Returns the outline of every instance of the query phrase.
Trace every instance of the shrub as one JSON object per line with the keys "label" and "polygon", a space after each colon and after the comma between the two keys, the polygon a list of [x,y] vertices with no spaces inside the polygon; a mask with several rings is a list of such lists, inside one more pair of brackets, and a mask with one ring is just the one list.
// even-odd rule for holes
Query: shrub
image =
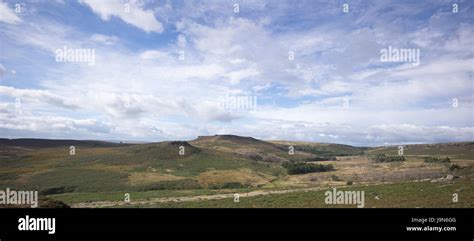
{"label": "shrub", "polygon": [[396,162],[405,161],[405,157],[403,156],[388,156],[384,154],[378,154],[372,158],[375,162]]}
{"label": "shrub", "polygon": [[49,195],[58,194],[74,192],[74,191],[76,188],[77,187],[69,186],[59,186],[61,187],[56,187],[46,188],[40,191],[39,194],[42,195]]}
{"label": "shrub", "polygon": [[332,181],[341,181],[341,180],[338,176],[334,175],[332,175],[331,178]]}
{"label": "shrub", "polygon": [[250,186],[237,182],[228,182],[230,183],[226,183],[212,184],[207,187],[210,189],[232,189],[243,188],[247,188]]}
{"label": "shrub", "polygon": [[456,164],[452,164],[449,166],[449,170],[452,171],[456,170],[457,169],[458,170],[462,168],[458,165]]}
{"label": "shrub", "polygon": [[346,185],[352,185],[353,183],[353,181],[347,181]]}
{"label": "shrub", "polygon": [[70,208],[70,206],[63,202],[58,200],[42,197],[41,197],[39,201],[39,205],[37,205],[41,208]]}
{"label": "shrub", "polygon": [[334,156],[317,156],[315,157],[309,157],[304,160],[307,162],[324,161],[335,161],[336,159],[336,157]]}
{"label": "shrub", "polygon": [[[62,201],[57,200],[49,198],[43,196],[39,196],[38,199],[38,207],[41,208],[69,208],[71,207]],[[0,204],[0,208],[31,208],[29,204],[14,205],[12,204]]]}
{"label": "shrub", "polygon": [[293,174],[300,174],[318,172],[330,171],[334,170],[334,169],[333,165],[329,164],[329,165],[318,164],[310,163],[293,163],[287,162],[282,164],[282,166],[287,169],[288,174],[292,175]]}
{"label": "shrub", "polygon": [[444,158],[438,157],[425,157],[424,160],[425,162],[430,163],[450,163],[450,158],[448,157]]}

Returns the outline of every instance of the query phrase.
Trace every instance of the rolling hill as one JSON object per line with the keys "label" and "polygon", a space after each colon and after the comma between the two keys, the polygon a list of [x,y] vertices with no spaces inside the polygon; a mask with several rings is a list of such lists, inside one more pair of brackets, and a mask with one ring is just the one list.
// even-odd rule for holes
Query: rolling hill
{"label": "rolling hill", "polygon": [[[38,190],[42,195],[70,202],[98,200],[120,200],[124,192],[133,193],[135,197],[170,196],[225,193],[255,190],[272,190],[343,185],[350,181],[359,184],[371,184],[429,179],[435,179],[450,174],[472,180],[473,143],[454,143],[423,145],[405,145],[407,161],[400,163],[374,163],[369,156],[382,153],[396,156],[397,146],[367,148],[336,144],[281,141],[264,141],[249,137],[230,135],[217,135],[213,136],[202,136],[190,141],[169,141],[140,144],[124,144],[95,141],[28,139],[0,139],[0,189]],[[282,164],[287,162],[297,162],[331,164],[335,167],[333,171],[289,176]],[[429,155],[450,156],[459,168],[453,171],[447,164],[425,163],[422,158]],[[70,155],[68,148],[72,145],[76,147],[75,155]],[[290,155],[289,150],[290,146],[294,147],[295,153]]]}

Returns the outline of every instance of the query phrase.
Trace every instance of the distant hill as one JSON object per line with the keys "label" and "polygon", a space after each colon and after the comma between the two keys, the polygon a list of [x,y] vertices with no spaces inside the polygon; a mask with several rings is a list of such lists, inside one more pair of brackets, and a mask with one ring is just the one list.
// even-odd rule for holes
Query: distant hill
{"label": "distant hill", "polygon": [[245,137],[233,135],[217,135],[213,136],[200,136],[195,140],[191,141],[190,143],[198,147],[209,148],[223,152],[231,152],[245,158],[249,158],[253,160],[274,163],[281,163],[290,160],[301,160],[310,157],[312,154],[304,152],[296,153],[293,155],[289,155],[288,151],[288,146],[279,145],[250,137]]}
{"label": "distant hill", "polygon": [[[131,145],[120,144],[96,141],[56,140],[32,139],[2,139],[0,143],[0,189],[8,187],[40,190],[43,193],[51,194],[69,192],[98,192],[127,190],[136,191],[161,190],[198,189],[204,187],[214,188],[223,187],[251,187],[268,183],[276,175],[285,171],[279,164],[288,160],[262,150],[269,150],[281,156],[285,155],[285,151],[277,149],[273,144],[251,138],[246,138],[225,136],[223,137],[207,137],[199,138],[194,141],[169,141]],[[75,154],[71,156],[67,147],[74,144],[77,148]],[[247,146],[249,152],[243,152]],[[255,155],[251,159],[248,155]]]}
{"label": "distant hill", "polygon": [[112,147],[122,145],[119,143],[114,143],[101,141],[87,140],[64,140],[42,139],[26,138],[16,139],[12,139],[0,138],[0,147],[4,146],[5,147],[13,147],[36,148],[49,148],[69,146],[92,147]]}
{"label": "distant hill", "polygon": [[233,135],[216,135],[212,136],[200,136],[195,140],[191,141],[191,143],[197,146],[204,146],[219,149],[233,149],[231,150],[246,148],[254,147],[259,148],[265,148],[267,149],[278,148],[277,146],[271,143],[260,140],[250,137],[245,137]]}
{"label": "distant hill", "polygon": [[[140,144],[123,144],[100,141],[74,140],[20,139],[0,139],[0,189],[7,187],[28,190],[38,190],[45,194],[90,192],[131,191],[199,189],[251,188],[279,185],[298,185],[309,182],[320,182],[311,177],[288,177],[286,168],[282,164],[286,162],[300,161],[305,162],[326,161],[334,163],[341,173],[336,175],[348,175],[346,169],[338,164],[351,165],[354,160],[356,165],[373,165],[365,155],[381,153],[397,155],[397,146],[369,148],[335,144],[282,141],[265,141],[250,137],[231,135],[215,135],[213,136],[202,136],[190,141],[168,141]],[[451,158],[474,157],[474,143],[448,143],[428,145],[404,145],[405,155],[447,155]],[[332,173],[320,173],[322,180],[331,179]],[[71,145],[76,146],[75,155],[70,155],[69,149]],[[292,146],[295,151],[293,155],[288,152]],[[418,157],[413,157],[415,161],[422,162]]]}
{"label": "distant hill", "polygon": [[[404,155],[428,155],[449,156],[453,158],[461,158],[474,159],[474,142],[457,142],[455,143],[447,143],[425,144],[420,144],[400,145],[403,146]],[[395,155],[398,153],[398,145],[393,146],[385,146],[370,148],[368,151],[369,154],[376,154],[383,153]]]}
{"label": "distant hill", "polygon": [[[253,187],[270,183],[276,177],[285,173],[286,169],[281,166],[282,162],[295,161],[307,161],[316,155],[302,151],[298,151],[293,155],[288,154],[288,147],[252,138],[232,135],[217,135],[215,136],[201,136],[191,141],[167,141],[133,145],[96,141],[29,139],[0,139],[0,187],[34,188],[45,193],[78,192],[92,192],[130,190],[142,191],[146,190],[211,188],[232,187]],[[68,147],[72,145],[76,146],[75,155],[70,155]],[[185,154],[179,153],[182,148]]]}
{"label": "distant hill", "polygon": [[268,141],[277,145],[294,146],[296,151],[302,151],[310,153],[317,155],[330,156],[342,156],[361,155],[365,151],[370,149],[366,147],[356,147],[348,145],[341,144],[323,143],[307,142],[287,141]]}

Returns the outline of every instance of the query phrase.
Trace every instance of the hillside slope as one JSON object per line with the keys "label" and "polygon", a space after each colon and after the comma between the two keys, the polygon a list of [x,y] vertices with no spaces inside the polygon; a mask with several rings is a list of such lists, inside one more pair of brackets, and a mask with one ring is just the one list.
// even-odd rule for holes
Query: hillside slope
{"label": "hillside slope", "polygon": [[348,145],[327,143],[302,142],[292,141],[268,141],[271,143],[278,145],[290,146],[294,146],[296,151],[311,153],[316,155],[331,156],[343,156],[360,155],[364,153],[364,152],[370,148],[364,147],[356,147]]}
{"label": "hillside slope", "polygon": [[[119,198],[126,192],[141,193],[149,191],[160,191],[175,192],[181,190],[197,192],[212,190],[308,187],[326,185],[344,185],[348,181],[366,183],[439,178],[448,174],[472,177],[473,143],[455,143],[428,145],[408,145],[404,147],[407,160],[403,163],[374,163],[369,156],[380,153],[397,155],[397,147],[380,147],[372,148],[354,147],[346,145],[280,141],[264,141],[253,138],[230,135],[201,136],[191,141],[170,141],[142,144],[124,144],[90,141],[26,139],[13,140],[0,139],[0,189],[39,190],[43,195],[61,194],[82,195],[81,200],[112,192],[118,193]],[[307,161],[334,165],[335,171],[297,175],[288,175],[286,170],[281,164],[288,161]],[[447,155],[454,159],[453,163],[458,164],[461,169],[452,171],[446,164],[423,163],[422,155]],[[75,155],[70,155],[69,145],[76,145]],[[294,155],[290,155],[288,151],[291,145],[296,149]],[[316,162],[315,157],[321,157]],[[325,161],[325,157],[332,158]]]}
{"label": "hillside slope", "polygon": [[[195,189],[204,188],[217,188],[229,186],[240,187],[251,187],[267,184],[278,175],[284,173],[284,169],[277,164],[248,158],[242,153],[228,149],[220,149],[215,147],[230,144],[224,140],[218,140],[214,146],[210,146],[203,142],[198,145],[193,142],[177,141],[130,145],[124,145],[109,143],[79,142],[53,140],[38,140],[30,141],[7,141],[8,146],[4,145],[0,150],[0,188],[16,188],[40,190],[46,193],[119,191],[124,190],[134,191],[155,190]],[[70,155],[68,147],[72,144],[76,144],[75,155]],[[267,146],[271,149],[271,144],[260,142],[255,146]],[[272,151],[284,152],[277,149]]]}
{"label": "hillside slope", "polygon": [[[474,159],[474,142],[459,142],[455,143],[447,143],[427,144],[423,144],[403,145],[403,149],[404,155],[429,156],[427,155],[448,156],[451,158],[460,159]],[[399,146],[384,146],[371,148],[366,152],[369,154],[373,154],[384,153],[393,155],[397,155]]]}
{"label": "hillside slope", "polygon": [[295,161],[304,159],[313,156],[309,153],[303,152],[295,153],[295,155],[290,155],[287,146],[279,145],[249,137],[244,137],[232,135],[217,135],[213,136],[201,136],[190,142],[195,146],[212,149],[235,154],[241,157],[257,161],[273,163],[281,163],[287,161]]}

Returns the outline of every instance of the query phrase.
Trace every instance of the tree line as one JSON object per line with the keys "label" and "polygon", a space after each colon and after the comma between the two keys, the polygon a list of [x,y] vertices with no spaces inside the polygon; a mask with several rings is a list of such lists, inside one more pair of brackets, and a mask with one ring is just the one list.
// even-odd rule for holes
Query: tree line
{"label": "tree line", "polygon": [[318,172],[332,171],[334,168],[332,164],[325,165],[321,164],[308,163],[300,162],[295,163],[291,162],[287,162],[282,164],[283,167],[287,169],[288,174],[292,175],[295,174],[300,174]]}

